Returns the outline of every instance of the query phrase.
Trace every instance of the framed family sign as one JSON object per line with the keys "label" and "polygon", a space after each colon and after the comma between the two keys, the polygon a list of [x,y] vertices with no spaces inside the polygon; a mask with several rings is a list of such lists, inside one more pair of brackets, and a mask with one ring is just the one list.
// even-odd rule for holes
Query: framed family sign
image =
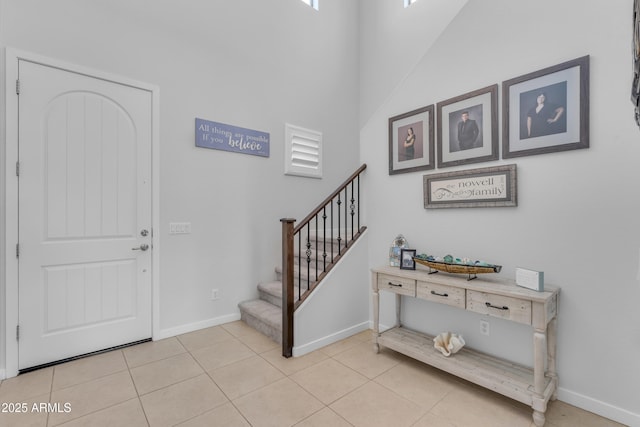
{"label": "framed family sign", "polygon": [[434,169],[435,165],[434,156],[434,109],[433,104],[425,107],[389,118],[389,175],[418,171]]}
{"label": "framed family sign", "polygon": [[498,159],[498,121],[497,84],[437,103],[438,120],[437,131],[438,163],[439,168],[486,161]]}
{"label": "framed family sign", "polygon": [[569,150],[589,148],[589,55],[573,60],[515,78],[503,82],[503,158],[509,158]]}
{"label": "framed family sign", "polygon": [[424,190],[424,208],[429,209],[437,208],[510,207],[517,206],[517,191],[516,164],[499,166],[426,175],[423,178]]}

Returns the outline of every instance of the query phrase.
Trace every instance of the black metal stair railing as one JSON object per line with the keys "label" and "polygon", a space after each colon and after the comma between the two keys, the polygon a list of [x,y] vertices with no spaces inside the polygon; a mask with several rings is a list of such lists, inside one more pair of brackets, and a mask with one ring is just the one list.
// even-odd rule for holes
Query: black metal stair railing
{"label": "black metal stair railing", "polygon": [[294,228],[295,218],[282,218],[282,274],[283,294],[282,349],[284,357],[291,357],[293,346],[293,313],[318,285],[334,266],[366,229],[360,222],[360,176],[366,168],[365,163],[314,210]]}

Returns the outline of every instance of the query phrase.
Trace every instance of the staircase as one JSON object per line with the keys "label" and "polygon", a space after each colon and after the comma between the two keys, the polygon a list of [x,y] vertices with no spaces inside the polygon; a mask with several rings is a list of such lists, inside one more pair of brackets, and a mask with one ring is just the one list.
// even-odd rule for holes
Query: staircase
{"label": "staircase", "polygon": [[294,312],[319,284],[366,229],[360,222],[360,175],[367,167],[363,164],[329,196],[294,228],[295,218],[281,218],[282,228],[282,267],[276,267],[276,281],[264,282],[258,285],[259,299],[242,302],[238,304],[241,314],[241,319],[254,328],[281,344],[283,357],[291,357],[294,344]]}
{"label": "staircase", "polygon": [[[253,328],[281,344],[282,340],[282,304],[283,298],[282,271],[280,266],[275,268],[276,281],[261,282],[257,286],[259,298],[242,302],[238,306],[240,310],[242,320]],[[340,248],[337,238],[327,238],[325,246],[324,239],[310,236],[310,249],[309,268],[307,268],[307,257],[305,252],[301,257],[296,244],[294,272],[296,283],[294,290],[294,302],[300,301],[300,293],[304,298],[309,289],[324,270],[323,263],[323,254],[326,249],[329,259],[332,248],[336,256],[338,252],[344,253],[344,242]],[[319,265],[316,271],[316,260]],[[299,278],[300,286],[296,286]]]}

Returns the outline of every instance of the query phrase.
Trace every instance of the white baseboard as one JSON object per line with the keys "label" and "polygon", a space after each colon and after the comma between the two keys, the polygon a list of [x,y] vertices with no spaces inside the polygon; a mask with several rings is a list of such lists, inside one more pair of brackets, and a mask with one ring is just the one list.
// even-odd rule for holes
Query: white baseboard
{"label": "white baseboard", "polygon": [[[394,327],[396,326],[388,326],[383,324],[379,324],[379,333],[381,333],[385,331]],[[374,325],[372,320],[370,320],[368,324],[369,325],[369,329],[374,330]]]}
{"label": "white baseboard", "polygon": [[240,320],[240,312],[232,314],[218,317],[175,327],[161,330],[158,335],[153,337],[154,341],[172,337],[202,329]]}
{"label": "white baseboard", "polygon": [[369,322],[367,321],[327,336],[301,346],[295,346],[292,350],[293,357],[298,357],[311,352],[328,345],[349,337],[358,333],[369,329]]}
{"label": "white baseboard", "polygon": [[640,414],[636,414],[626,410],[575,392],[559,387],[558,390],[558,399],[564,402],[577,407],[631,427],[640,427]]}

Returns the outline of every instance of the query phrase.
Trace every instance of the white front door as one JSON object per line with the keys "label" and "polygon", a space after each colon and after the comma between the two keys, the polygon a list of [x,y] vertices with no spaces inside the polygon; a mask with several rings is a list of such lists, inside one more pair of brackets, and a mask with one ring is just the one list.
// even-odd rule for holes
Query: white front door
{"label": "white front door", "polygon": [[149,91],[20,59],[18,72],[20,81],[19,108],[19,237],[19,370],[148,338],[152,336],[151,199],[152,96]]}

